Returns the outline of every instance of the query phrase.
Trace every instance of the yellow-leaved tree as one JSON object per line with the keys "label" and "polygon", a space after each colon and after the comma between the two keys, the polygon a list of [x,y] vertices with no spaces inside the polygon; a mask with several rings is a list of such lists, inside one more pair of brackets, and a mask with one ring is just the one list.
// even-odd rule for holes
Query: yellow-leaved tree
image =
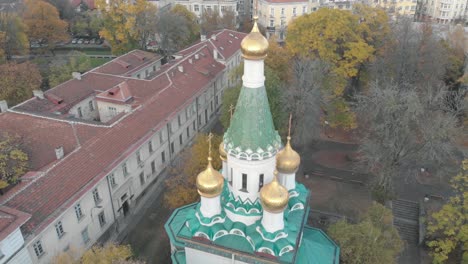
{"label": "yellow-leaved tree", "polygon": [[449,258],[454,260],[454,263],[468,263],[468,159],[464,159],[461,172],[452,179],[451,182],[454,194],[446,204],[437,212],[433,213],[429,220],[427,229],[429,237],[433,238],[427,244],[431,249],[431,255],[435,264],[446,263]]}
{"label": "yellow-leaved tree", "polygon": [[27,28],[26,32],[30,41],[34,41],[42,45],[42,48],[52,51],[55,46],[56,42],[66,41],[70,38],[67,32],[68,24],[66,21],[60,19],[59,13],[55,7],[49,3],[41,0],[24,0],[25,9],[23,15],[23,21]]}
{"label": "yellow-leaved tree", "polygon": [[155,32],[157,19],[157,10],[154,5],[145,0],[128,1],[126,0],[113,0],[111,4],[107,4],[106,0],[96,0],[96,5],[101,13],[103,18],[103,29],[99,32],[100,36],[106,39],[109,43],[111,45],[112,53],[117,55],[122,54],[138,47],[145,48],[147,42]]}
{"label": "yellow-leaved tree", "polygon": [[145,262],[137,260],[133,260],[133,253],[131,247],[128,245],[120,245],[109,243],[103,246],[94,246],[83,253],[81,257],[80,256],[83,251],[72,248],[65,252],[55,256],[50,263],[54,264],[144,264]]}
{"label": "yellow-leaved tree", "polygon": [[[196,201],[199,197],[196,186],[196,178],[199,173],[206,169],[208,153],[208,135],[200,133],[196,137],[192,147],[184,149],[176,163],[172,169],[171,174],[173,174],[166,182],[167,190],[164,196],[165,205],[169,208],[176,208]],[[211,142],[212,147],[211,151],[212,163],[213,167],[218,170],[221,169],[221,161],[219,157],[219,153],[218,148],[221,141],[222,137],[218,135],[213,135]]]}
{"label": "yellow-leaved tree", "polygon": [[22,142],[21,138],[17,135],[7,134],[9,133],[0,134],[0,190],[10,185],[18,182],[20,176],[27,172],[29,159],[27,154],[23,149]]}

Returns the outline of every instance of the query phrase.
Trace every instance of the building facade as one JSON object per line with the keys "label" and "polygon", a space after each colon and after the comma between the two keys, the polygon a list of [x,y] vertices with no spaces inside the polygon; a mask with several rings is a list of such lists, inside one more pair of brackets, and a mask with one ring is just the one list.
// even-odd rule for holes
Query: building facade
{"label": "building facade", "polygon": [[239,15],[238,10],[238,0],[224,0],[220,1],[210,0],[177,0],[173,3],[182,5],[195,14],[199,19],[202,17],[204,12],[219,12],[220,16],[223,16],[224,12],[229,10],[234,13],[236,17]]}
{"label": "building facade", "polygon": [[444,24],[453,23],[457,23],[464,24],[467,22],[468,10],[468,0],[418,0],[417,5],[417,19],[421,21],[428,19],[434,22]]}
{"label": "building facade", "polygon": [[256,21],[251,32],[242,40],[241,47],[244,64],[243,83],[234,114],[219,149],[222,168],[220,172],[213,168],[211,162],[214,157],[208,156],[207,168],[198,174],[195,187],[200,195],[200,202],[184,206],[175,210],[165,225],[170,240],[173,263],[209,264],[248,263],[313,263],[318,264],[339,263],[339,247],[320,230],[306,226],[309,210],[309,191],[301,184],[296,182],[296,173],[300,165],[300,155],[292,149],[289,135],[284,146],[278,133],[274,127],[265,87],[264,62],[268,48],[268,40],[259,32]]}
{"label": "building facade", "polygon": [[229,86],[228,70],[240,64],[240,42],[245,34],[228,30],[224,30],[213,33],[203,40],[176,54],[175,58],[162,66],[160,56],[142,51],[132,51],[84,74],[74,74],[73,79],[45,92],[35,91],[33,98],[9,109],[3,109],[0,115],[0,130],[21,136],[30,158],[30,171],[20,178],[20,183],[10,188],[0,199],[0,215],[9,217],[0,217],[0,249],[3,256],[0,263],[49,263],[57,255],[68,251],[81,252],[120,229],[119,223],[127,221],[150,185],[161,184],[161,178],[165,169],[178,154],[215,116],[220,107],[224,91]]}

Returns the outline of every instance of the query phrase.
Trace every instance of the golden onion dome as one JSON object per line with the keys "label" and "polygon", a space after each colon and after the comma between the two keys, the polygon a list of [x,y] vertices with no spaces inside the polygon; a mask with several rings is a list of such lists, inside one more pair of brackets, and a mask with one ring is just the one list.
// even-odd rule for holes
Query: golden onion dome
{"label": "golden onion dome", "polygon": [[286,145],[281,151],[280,150],[276,156],[276,166],[277,170],[281,173],[288,174],[294,173],[298,170],[300,163],[300,157],[298,153],[294,150],[292,148],[290,142],[291,138],[292,137],[288,136]]}
{"label": "golden onion dome", "polygon": [[263,59],[267,56],[267,52],[269,44],[267,40],[260,32],[257,25],[257,16],[254,19],[254,24],[251,32],[242,40],[241,45],[241,49],[243,57],[247,59],[254,60],[259,60]]}
{"label": "golden onion dome", "polygon": [[224,180],[223,176],[216,170],[212,166],[211,161],[211,157],[208,157],[208,164],[205,170],[198,174],[196,181],[196,185],[198,190],[198,193],[202,196],[207,198],[211,198],[217,196],[222,192]]}
{"label": "golden onion dome", "polygon": [[287,205],[289,200],[289,194],[287,189],[278,182],[277,177],[277,171],[276,171],[272,182],[263,186],[260,192],[260,199],[263,209],[271,213],[278,213],[283,211]]}
{"label": "golden onion dome", "polygon": [[221,142],[219,145],[219,150],[220,158],[222,161],[226,161],[227,159],[227,153],[224,147],[224,142]]}

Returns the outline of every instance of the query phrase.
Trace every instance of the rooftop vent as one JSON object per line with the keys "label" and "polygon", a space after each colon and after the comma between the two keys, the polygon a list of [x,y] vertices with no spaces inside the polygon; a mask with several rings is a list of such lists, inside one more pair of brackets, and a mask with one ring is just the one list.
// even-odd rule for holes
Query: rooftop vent
{"label": "rooftop vent", "polygon": [[182,74],[184,71],[184,69],[182,65],[180,65],[179,64],[178,69]]}
{"label": "rooftop vent", "polygon": [[118,85],[117,87],[112,87],[114,88],[109,89],[108,94],[110,95],[114,95],[118,93],[119,89]]}
{"label": "rooftop vent", "polygon": [[199,58],[199,54],[195,54],[195,59],[198,60]]}
{"label": "rooftop vent", "polygon": [[0,113],[2,113],[7,112],[8,108],[8,104],[7,104],[6,100],[0,100]]}
{"label": "rooftop vent", "polygon": [[192,58],[189,58],[189,63],[192,64],[193,62]]}
{"label": "rooftop vent", "polygon": [[46,95],[47,99],[54,103],[54,104],[59,105],[57,104],[61,104],[63,103],[63,99],[58,96],[49,93],[49,94]]}
{"label": "rooftop vent", "polygon": [[72,77],[77,80],[81,80],[81,73],[79,72],[72,72]]}
{"label": "rooftop vent", "polygon": [[64,156],[64,151],[63,146],[60,146],[56,148],[55,149],[56,158],[59,160],[63,158]]}
{"label": "rooftop vent", "polygon": [[206,39],[206,35],[202,34],[200,36],[201,41],[205,41]]}
{"label": "rooftop vent", "polygon": [[146,57],[142,55],[137,52],[133,52],[135,53],[131,53],[140,60],[143,61],[147,58]]}
{"label": "rooftop vent", "polygon": [[217,39],[216,35],[214,33],[211,37],[211,39],[216,41]]}
{"label": "rooftop vent", "polygon": [[37,98],[38,99],[44,99],[44,94],[42,90],[33,90],[33,96]]}
{"label": "rooftop vent", "polygon": [[128,68],[132,65],[122,60],[118,59],[114,61],[120,65],[125,68]]}

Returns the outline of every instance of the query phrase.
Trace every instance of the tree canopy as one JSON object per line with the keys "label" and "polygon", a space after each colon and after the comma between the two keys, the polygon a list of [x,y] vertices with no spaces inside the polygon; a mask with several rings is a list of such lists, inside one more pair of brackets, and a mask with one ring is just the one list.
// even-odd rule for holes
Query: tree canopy
{"label": "tree canopy", "polygon": [[17,104],[32,97],[32,91],[40,88],[42,78],[36,65],[30,62],[19,63],[13,62],[2,64],[0,64],[0,100],[6,100],[10,106],[16,105]]}
{"label": "tree canopy", "polygon": [[44,45],[47,49],[52,50],[55,46],[56,42],[66,41],[70,38],[67,32],[68,27],[68,23],[60,19],[57,9],[52,5],[42,0],[24,0],[25,8],[23,15],[23,20],[28,29],[26,31],[30,41],[36,41],[36,42]]}
{"label": "tree canopy", "polygon": [[17,135],[7,134],[9,133],[0,134],[0,190],[12,184],[16,184],[20,176],[27,172],[29,161],[28,155],[24,151],[21,138]]}
{"label": "tree canopy", "polygon": [[387,263],[385,264],[397,263],[397,257],[403,248],[403,242],[400,238],[397,230],[393,225],[393,216],[390,210],[379,204],[375,203],[369,208],[367,213],[363,216],[360,222],[356,224],[351,224],[342,220],[330,226],[327,233],[340,245],[340,262],[348,264],[364,264]]}
{"label": "tree canopy", "polygon": [[0,38],[0,50],[3,50],[5,57],[9,60],[14,55],[23,55],[29,52],[29,43],[28,38],[26,34],[26,26],[23,22],[20,17],[15,14],[6,12],[0,12],[0,32],[2,36]]}
{"label": "tree canopy", "polygon": [[[208,153],[208,134],[198,134],[191,148],[183,150],[180,156],[179,162],[172,168],[171,173],[175,175],[166,180],[167,191],[164,196],[165,204],[170,208],[176,208],[196,201],[199,197],[196,186],[196,178],[199,173],[206,169]],[[218,170],[220,169],[222,165],[219,156],[218,146],[222,140],[222,137],[218,135],[213,135],[211,154],[213,167]]]}
{"label": "tree canopy", "polygon": [[463,162],[461,172],[452,178],[451,182],[454,194],[448,201],[439,211],[432,214],[429,218],[427,230],[430,240],[427,244],[431,249],[431,254],[433,258],[433,263],[437,264],[446,262],[452,255],[454,260],[459,258],[456,254],[461,252],[460,263],[468,263],[468,161],[466,158]]}
{"label": "tree canopy", "polygon": [[73,51],[67,54],[66,60],[58,62],[56,61],[54,66],[51,66],[50,70],[49,79],[49,83],[50,87],[54,87],[68,80],[72,79],[72,72],[78,72],[82,73],[92,68],[90,58],[85,54],[77,51]]}
{"label": "tree canopy", "polygon": [[95,263],[104,264],[144,264],[144,261],[136,260],[132,259],[133,255],[132,248],[128,245],[120,245],[109,243],[103,246],[94,246],[83,253],[80,259],[80,250],[76,249],[70,249],[66,252],[60,254],[54,257],[51,263],[54,264],[97,264]]}

